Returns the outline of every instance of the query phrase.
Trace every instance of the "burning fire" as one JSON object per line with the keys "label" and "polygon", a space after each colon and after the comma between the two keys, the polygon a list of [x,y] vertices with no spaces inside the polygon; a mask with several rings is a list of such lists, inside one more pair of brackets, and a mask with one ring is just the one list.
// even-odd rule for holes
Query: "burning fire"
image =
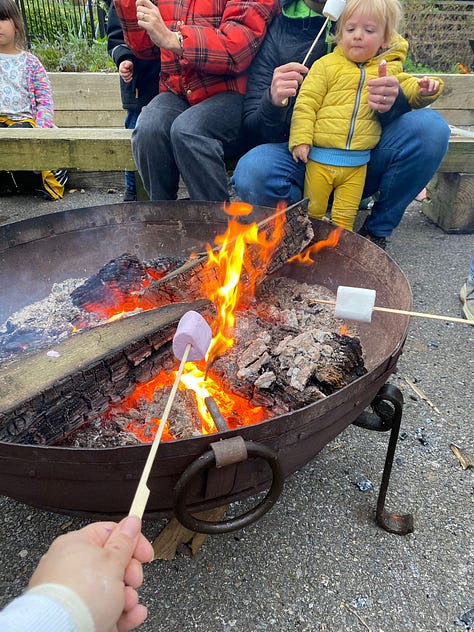
{"label": "burning fire", "polygon": [[[229,428],[257,423],[265,419],[267,412],[261,407],[252,406],[247,400],[223,389],[221,384],[213,378],[211,366],[213,361],[234,345],[235,312],[249,304],[253,298],[258,280],[266,271],[274,250],[282,239],[285,220],[284,204],[277,208],[271,228],[260,231],[258,223],[242,224],[236,218],[249,215],[253,209],[250,205],[235,201],[222,209],[230,216],[226,233],[215,237],[213,249],[208,243],[204,279],[200,293],[214,303],[216,316],[211,325],[213,336],[206,357],[206,362],[187,363],[180,380],[179,389],[193,391],[201,420],[201,434],[215,433],[216,428],[205,402],[207,397],[212,397],[216,403]],[[177,372],[168,373],[162,371],[147,384],[137,385],[132,395],[110,410],[109,414],[119,413],[132,408],[140,408],[139,401],[152,402],[155,391],[172,385]],[[342,229],[336,228],[327,239],[313,244],[302,253],[288,260],[310,265],[314,262],[311,256],[326,247],[333,247],[337,244]],[[131,421],[124,429],[133,433],[143,442],[152,442],[161,419],[153,416],[145,427]],[[162,437],[164,441],[173,439],[166,425]]]}
{"label": "burning fire", "polygon": [[[219,248],[215,251],[207,244],[208,260],[206,266],[208,273],[202,287],[202,295],[211,300],[216,309],[216,318],[213,324],[214,334],[206,358],[211,363],[217,357],[233,346],[234,342],[232,335],[235,322],[235,310],[249,303],[254,296],[256,284],[260,276],[265,272],[272,255],[282,236],[284,220],[284,213],[279,214],[277,209],[273,230],[270,235],[259,233],[259,228],[256,223],[246,226],[233,219],[229,220],[226,234],[215,237],[215,243]],[[235,201],[223,209],[232,218],[249,214],[252,209],[251,205]]]}
{"label": "burning fire", "polygon": [[332,248],[336,246],[338,242],[343,229],[340,227],[336,227],[329,235],[327,239],[316,242],[307,247],[303,252],[296,255],[288,260],[288,264],[295,262],[304,265],[311,265],[315,262],[310,256],[318,253],[323,249],[328,247]]}

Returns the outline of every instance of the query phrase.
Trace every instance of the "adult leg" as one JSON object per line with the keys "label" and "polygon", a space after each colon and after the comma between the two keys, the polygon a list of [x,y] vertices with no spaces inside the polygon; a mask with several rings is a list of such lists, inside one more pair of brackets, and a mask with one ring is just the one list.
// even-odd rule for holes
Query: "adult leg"
{"label": "adult leg", "polygon": [[179,183],[179,171],[174,157],[170,134],[172,125],[177,117],[189,108],[188,104],[174,94],[166,92],[158,95],[146,106],[142,110],[132,133],[132,147],[133,155],[145,189],[151,200],[176,200]]}
{"label": "adult leg", "polygon": [[189,193],[191,200],[210,201],[227,201],[229,197],[229,188],[225,157],[236,155],[242,141],[241,127],[243,96],[232,92],[226,92],[210,97],[204,101],[189,108],[177,117],[171,126],[171,144],[177,166]]}
{"label": "adult leg", "polygon": [[431,179],[438,168],[447,150],[450,132],[448,125],[438,113],[429,109],[417,109],[404,114],[384,128],[379,143],[372,151],[363,196],[365,198],[378,192],[378,197],[364,225],[369,234],[376,237],[388,237],[401,221],[406,208]]}
{"label": "adult leg", "polygon": [[254,205],[266,206],[274,208],[281,200],[289,204],[295,203],[302,199],[305,173],[305,164],[301,162],[296,163],[288,149],[288,143],[273,143],[260,145],[248,151],[238,162],[231,179],[232,187],[241,200]]}

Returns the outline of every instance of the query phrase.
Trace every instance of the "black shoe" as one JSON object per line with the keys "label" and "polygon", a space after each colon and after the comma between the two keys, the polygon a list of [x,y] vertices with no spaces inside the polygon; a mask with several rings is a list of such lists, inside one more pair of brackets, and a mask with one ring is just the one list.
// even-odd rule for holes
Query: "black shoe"
{"label": "black shoe", "polygon": [[137,197],[136,198],[136,193],[128,189],[126,189],[123,197],[123,201],[125,202],[129,202],[136,201]]}
{"label": "black shoe", "polygon": [[385,251],[387,247],[387,237],[378,237],[370,234],[365,224],[365,222],[359,230],[358,229],[358,234],[364,237],[369,240],[380,248]]}

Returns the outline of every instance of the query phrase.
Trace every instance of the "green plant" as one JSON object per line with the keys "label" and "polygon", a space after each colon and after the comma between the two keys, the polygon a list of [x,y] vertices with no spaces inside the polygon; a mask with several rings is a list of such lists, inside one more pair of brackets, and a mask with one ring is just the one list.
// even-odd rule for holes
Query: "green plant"
{"label": "green plant", "polygon": [[93,40],[91,44],[84,37],[80,37],[69,32],[66,36],[57,36],[52,43],[45,38],[39,38],[32,43],[31,50],[41,61],[48,72],[98,72],[102,71],[112,72],[117,69],[107,53],[107,38]]}
{"label": "green plant", "polygon": [[404,15],[404,28],[402,33],[409,42],[410,63],[416,68],[436,69],[437,72],[451,72],[457,63],[469,68],[472,63],[472,52],[468,42],[474,31],[474,3],[470,0],[465,1],[447,0],[402,0]]}
{"label": "green plant", "polygon": [[408,57],[405,62],[404,67],[404,71],[413,74],[434,74],[439,71],[437,71],[432,68],[420,63],[414,63],[412,59]]}

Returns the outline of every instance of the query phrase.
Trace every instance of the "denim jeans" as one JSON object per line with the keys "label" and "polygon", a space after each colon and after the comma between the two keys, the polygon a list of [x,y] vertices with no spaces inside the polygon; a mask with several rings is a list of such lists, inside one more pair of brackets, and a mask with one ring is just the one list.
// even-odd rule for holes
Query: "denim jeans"
{"label": "denim jeans", "polygon": [[169,92],[158,94],[142,111],[132,134],[132,147],[134,158],[145,188],[151,200],[176,200],[180,175],[188,190],[191,200],[224,202],[229,199],[229,185],[224,159],[238,154],[241,138],[241,125],[243,96],[236,93],[228,92],[215,95],[198,104],[191,106],[184,100]]}
{"label": "denim jeans", "polygon": [[[141,111],[137,109],[129,109],[126,114],[125,121],[124,125],[125,129],[134,129],[136,125],[136,122]],[[127,190],[136,195],[136,185],[135,176],[134,172],[129,171],[125,171],[125,186]]]}
{"label": "denim jeans", "polygon": [[[417,109],[404,114],[384,128],[378,145],[372,150],[365,183],[363,198],[379,193],[365,224],[369,233],[375,236],[388,237],[400,222],[407,206],[426,185],[437,170],[447,150],[450,133],[448,125],[438,113],[430,109]],[[289,204],[302,200],[305,166],[302,162],[295,163],[288,149],[287,143],[263,144],[252,149],[239,160],[230,183],[235,192],[242,200],[251,204],[273,207],[282,200]]]}

